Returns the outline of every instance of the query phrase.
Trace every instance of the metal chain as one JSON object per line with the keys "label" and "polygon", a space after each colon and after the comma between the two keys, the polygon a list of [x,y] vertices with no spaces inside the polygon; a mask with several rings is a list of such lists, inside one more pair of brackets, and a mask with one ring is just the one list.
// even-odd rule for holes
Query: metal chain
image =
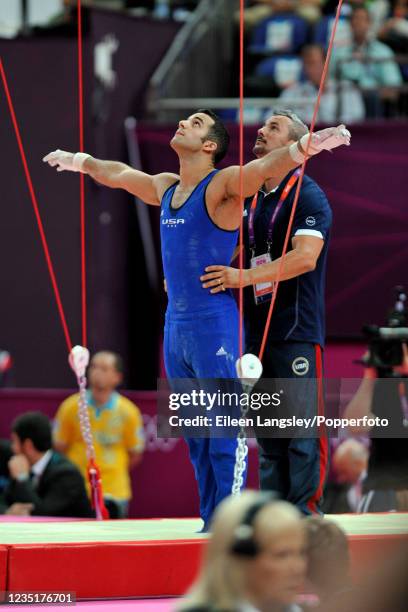
{"label": "metal chain", "polygon": [[86,376],[85,375],[77,377],[79,389],[78,413],[81,432],[86,448],[86,454],[88,462],[92,462],[89,468],[90,485],[94,502],[94,507],[97,520],[103,520],[100,504],[101,500],[99,495],[98,478],[97,471],[94,466],[95,456],[95,452],[89,414],[87,396],[86,392],[87,382]]}
{"label": "metal chain", "polygon": [[88,461],[95,459],[95,452],[88,408],[88,403],[86,391],[87,383],[86,375],[77,378],[79,389],[79,394],[78,413],[81,432],[86,448],[86,453]]}
{"label": "metal chain", "polygon": [[[241,426],[240,430],[237,436],[237,446],[235,455],[236,459],[234,470],[234,478],[231,492],[233,496],[240,496],[244,481],[243,476],[247,466],[248,447],[246,441],[246,432],[244,426]],[[245,418],[249,410],[249,401],[247,406],[241,406],[241,417]],[[244,393],[250,394],[252,387],[244,384],[242,386]]]}

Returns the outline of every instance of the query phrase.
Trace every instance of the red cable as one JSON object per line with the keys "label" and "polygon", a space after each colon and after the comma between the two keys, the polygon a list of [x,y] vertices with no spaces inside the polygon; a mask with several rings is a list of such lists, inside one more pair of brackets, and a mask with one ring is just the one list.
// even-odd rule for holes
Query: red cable
{"label": "red cable", "polygon": [[279,285],[283,270],[284,258],[287,252],[288,245],[294,218],[299,198],[301,186],[303,181],[307,160],[307,155],[310,145],[312,135],[315,125],[329,65],[335,36],[343,2],[343,0],[339,0],[335,18],[322,75],[315,107],[309,132],[309,136],[306,148],[305,158],[302,164],[301,173],[298,180],[292,209],[285,238],[282,254],[274,290],[268,313],[267,319],[258,358],[262,361],[270,325],[271,318],[276,300]]}
{"label": "red cable", "polygon": [[[81,172],[79,173],[80,183],[80,240],[81,262],[81,302],[82,324],[82,346],[87,347],[87,302],[86,279],[86,242],[85,219],[85,175]],[[84,139],[83,84],[83,57],[82,34],[82,21],[81,0],[78,0],[77,7],[78,33],[78,93],[79,115],[79,146],[80,152],[84,152]]]}
{"label": "red cable", "polygon": [[243,108],[244,98],[244,0],[240,0],[240,16],[239,39],[239,162],[240,166],[239,175],[239,189],[240,215],[239,246],[239,356],[242,357],[243,353],[243,288],[242,284],[243,270],[243,207],[244,203],[243,176],[244,152]]}
{"label": "red cable", "polygon": [[0,58],[0,72],[16,137],[19,150],[31,199],[35,214],[42,244],[47,265],[63,329],[68,350],[70,352],[72,348],[72,344],[61,299],[55,274],[50,255],[48,244],[46,239],[37,201],[32,182],[22,141],[12,101],[2,60]]}
{"label": "red cable", "polygon": [[[80,171],[80,240],[81,262],[81,304],[82,326],[82,346],[87,347],[87,302],[86,279],[86,240],[85,217],[85,175]],[[84,152],[84,120],[83,87],[83,55],[82,32],[82,21],[81,0],[77,0],[78,42],[78,97],[79,119],[79,146],[80,152]],[[102,483],[100,475],[100,470],[95,460],[91,460],[89,466],[96,472],[93,478],[89,477],[91,492],[93,506],[98,520],[105,520],[109,518],[109,514],[104,504],[102,488]]]}

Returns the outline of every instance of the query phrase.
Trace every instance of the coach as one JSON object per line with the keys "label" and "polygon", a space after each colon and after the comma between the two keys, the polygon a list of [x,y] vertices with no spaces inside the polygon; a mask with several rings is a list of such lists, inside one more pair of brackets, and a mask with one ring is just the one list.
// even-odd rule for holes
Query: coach
{"label": "coach", "polygon": [[[263,377],[269,379],[309,379],[314,391],[298,397],[292,409],[300,408],[310,414],[323,409],[322,394],[322,353],[325,331],[324,296],[326,265],[332,212],[325,194],[310,177],[304,175],[290,237],[288,251],[284,258],[282,275],[263,358]],[[272,176],[254,198],[246,201],[244,213],[244,269],[243,273],[246,352],[259,353],[271,298],[280,265],[285,237],[293,205],[299,173],[299,169],[291,171],[285,178]],[[327,470],[328,456],[327,437],[316,435],[312,437],[262,437],[261,433],[258,437],[260,457],[260,483],[262,489],[278,491],[282,498],[296,505],[305,515],[318,512]],[[258,159],[272,150],[294,142],[308,132],[307,126],[291,111],[275,110],[259,130],[253,151]],[[210,289],[212,293],[239,286],[239,271],[233,267],[209,266],[202,278],[203,286]]]}

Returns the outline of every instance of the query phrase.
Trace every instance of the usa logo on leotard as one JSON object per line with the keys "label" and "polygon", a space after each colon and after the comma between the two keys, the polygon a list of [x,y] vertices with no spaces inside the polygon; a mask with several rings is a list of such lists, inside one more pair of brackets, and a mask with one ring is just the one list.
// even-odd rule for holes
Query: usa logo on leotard
{"label": "usa logo on leotard", "polygon": [[171,219],[162,219],[162,223],[163,225],[167,225],[171,227],[175,227],[179,224],[184,224],[186,220],[182,219],[175,219],[169,218]]}

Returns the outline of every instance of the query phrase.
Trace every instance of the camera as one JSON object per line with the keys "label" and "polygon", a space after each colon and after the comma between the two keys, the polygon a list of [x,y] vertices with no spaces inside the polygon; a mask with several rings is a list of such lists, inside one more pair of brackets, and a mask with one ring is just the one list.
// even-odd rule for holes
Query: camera
{"label": "camera", "polygon": [[403,344],[408,342],[408,324],[407,295],[403,286],[398,286],[394,288],[395,294],[393,306],[388,314],[387,320],[385,326],[381,327],[374,325],[367,325],[363,327],[363,332],[368,341],[369,355],[363,359],[364,365],[382,371],[384,375],[392,373],[393,368],[401,365],[404,357],[403,348]]}

